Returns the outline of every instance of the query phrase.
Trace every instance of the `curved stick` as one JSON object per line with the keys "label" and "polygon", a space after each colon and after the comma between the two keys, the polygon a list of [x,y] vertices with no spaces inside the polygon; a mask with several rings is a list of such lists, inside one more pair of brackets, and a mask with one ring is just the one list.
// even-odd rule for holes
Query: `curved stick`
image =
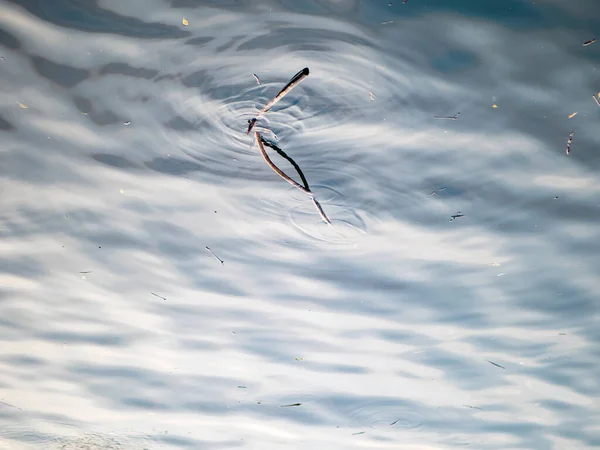
{"label": "curved stick", "polygon": [[259,114],[259,116],[267,112],[305,78],[309,75],[309,68],[305,67],[295,75],[292,78],[284,88],[263,108]]}
{"label": "curved stick", "polygon": [[265,161],[274,172],[275,172],[282,178],[296,188],[300,190],[309,196],[313,202],[320,216],[327,224],[331,225],[331,222],[326,215],[323,210],[320,204],[316,199],[313,193],[308,189],[298,183],[291,178],[277,167],[271,160],[267,154],[263,144],[262,138],[259,132],[255,131],[254,136],[262,156]]}
{"label": "curved stick", "polygon": [[302,181],[303,186],[310,191],[310,188],[306,179],[302,171],[295,161],[281,149],[273,143],[266,140],[261,136],[261,140],[263,144],[271,148],[290,163],[296,170]]}
{"label": "curved stick", "polygon": [[278,168],[271,160],[265,151],[264,147],[260,133],[257,131],[253,134],[255,134],[255,138],[260,151],[265,161],[273,171],[274,171],[282,178],[293,186],[307,194],[311,195],[311,191],[302,186],[295,181]]}

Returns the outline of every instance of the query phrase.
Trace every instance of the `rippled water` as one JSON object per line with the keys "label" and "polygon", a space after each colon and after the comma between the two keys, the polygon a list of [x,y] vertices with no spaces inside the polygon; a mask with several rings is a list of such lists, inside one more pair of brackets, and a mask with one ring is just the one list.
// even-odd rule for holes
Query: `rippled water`
{"label": "rippled water", "polygon": [[[2,142],[0,149],[0,449],[100,450],[115,449],[442,449],[466,446],[479,449],[584,449],[600,447],[600,256],[599,107],[592,97],[600,92],[600,43],[582,44],[599,36],[600,12],[596,0],[407,0],[206,1],[178,0],[0,0],[0,123]],[[257,128],[289,154],[301,168],[334,226],[323,224],[309,199],[272,173],[245,130],[247,122],[304,66],[312,73],[261,120]],[[567,139],[574,130],[570,155],[566,154]],[[286,172],[292,166],[276,158]]]}

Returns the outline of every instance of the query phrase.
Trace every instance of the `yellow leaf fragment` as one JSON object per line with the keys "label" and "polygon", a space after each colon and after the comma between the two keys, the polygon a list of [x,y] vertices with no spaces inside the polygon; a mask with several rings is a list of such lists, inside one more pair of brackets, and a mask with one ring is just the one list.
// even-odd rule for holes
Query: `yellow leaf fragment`
{"label": "yellow leaf fragment", "polygon": [[578,114],[576,113],[578,112],[575,112],[571,114],[567,117],[570,119],[571,119]]}
{"label": "yellow leaf fragment", "polygon": [[498,107],[497,104],[494,104],[493,103],[492,108],[496,109]]}
{"label": "yellow leaf fragment", "polygon": [[184,17],[182,20],[182,24],[185,26],[188,26],[189,24],[188,20]]}
{"label": "yellow leaf fragment", "polygon": [[19,106],[23,109],[27,109],[28,107],[29,106],[25,104],[20,102],[17,102]]}

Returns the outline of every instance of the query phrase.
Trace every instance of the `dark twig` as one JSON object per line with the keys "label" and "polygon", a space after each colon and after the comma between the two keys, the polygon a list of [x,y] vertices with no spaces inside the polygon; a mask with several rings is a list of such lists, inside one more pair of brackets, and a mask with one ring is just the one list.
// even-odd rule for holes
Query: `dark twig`
{"label": "dark twig", "polygon": [[297,85],[306,78],[309,74],[309,68],[305,67],[295,75],[292,78],[284,88],[263,108],[259,114],[261,115],[267,112],[277,103],[283,98]]}
{"label": "dark twig", "polygon": [[486,361],[491,364],[502,369],[506,370],[506,368],[492,361],[486,359],[485,361]]}
{"label": "dark twig", "polygon": [[460,112],[458,112],[453,116],[432,116],[436,119],[444,119],[453,120],[457,120],[460,114]]}
{"label": "dark twig", "polygon": [[302,171],[295,161],[282,150],[278,146],[271,142],[266,140],[261,137],[263,144],[271,148],[277,152],[281,156],[289,162],[296,170],[301,179],[304,186],[306,190],[310,190],[308,183]]}
{"label": "dark twig", "polygon": [[224,265],[224,261],[219,258],[207,245],[206,247],[207,251],[223,265]]}

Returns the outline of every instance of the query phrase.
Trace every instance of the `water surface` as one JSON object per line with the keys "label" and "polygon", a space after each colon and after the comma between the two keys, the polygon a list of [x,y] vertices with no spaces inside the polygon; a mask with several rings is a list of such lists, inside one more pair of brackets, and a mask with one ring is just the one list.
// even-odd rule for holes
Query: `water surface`
{"label": "water surface", "polygon": [[[598,108],[600,44],[582,45],[600,34],[600,10],[593,0],[547,1],[338,0],[280,1],[102,0],[0,0],[0,80],[0,195],[0,449],[333,449],[367,448],[590,449],[600,446],[599,303],[600,274]],[[245,125],[304,66],[311,75],[272,109],[257,127],[297,162],[334,226],[324,225],[307,197],[284,182],[265,165]],[[285,171],[293,168],[273,155]],[[566,141],[574,130],[569,156]]]}

